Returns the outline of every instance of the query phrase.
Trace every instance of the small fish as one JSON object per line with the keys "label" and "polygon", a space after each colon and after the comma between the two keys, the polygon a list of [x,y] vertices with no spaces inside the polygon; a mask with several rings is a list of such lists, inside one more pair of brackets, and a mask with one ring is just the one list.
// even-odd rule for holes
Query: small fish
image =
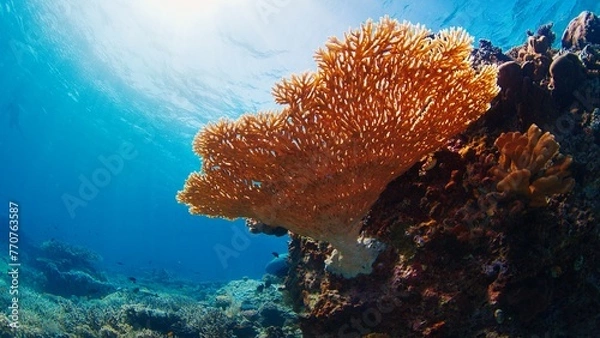
{"label": "small fish", "polygon": [[276,252],[272,252],[272,255],[277,258],[279,258],[279,253]]}
{"label": "small fish", "polygon": [[128,280],[132,282],[132,283],[136,283],[137,281],[138,280],[134,277],[128,277]]}
{"label": "small fish", "polygon": [[120,261],[119,261],[115,263],[118,265],[122,265],[121,266],[125,264]]}

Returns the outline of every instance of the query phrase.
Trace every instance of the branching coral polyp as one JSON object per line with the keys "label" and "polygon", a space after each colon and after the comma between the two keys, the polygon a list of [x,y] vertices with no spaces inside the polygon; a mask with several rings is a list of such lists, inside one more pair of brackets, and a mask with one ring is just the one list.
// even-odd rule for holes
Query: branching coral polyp
{"label": "branching coral polyp", "polygon": [[188,205],[191,213],[229,218],[246,217],[286,228],[294,233],[329,242],[335,249],[327,262],[329,271],[348,277],[370,272],[372,264],[382,247],[377,241],[361,236],[361,221],[389,182],[406,171],[426,154],[439,148],[451,137],[464,130],[469,123],[480,117],[498,91],[495,67],[485,66],[477,71],[472,68],[469,60],[472,38],[462,29],[450,29],[434,34],[422,26],[404,23],[385,17],[377,23],[368,21],[359,28],[346,34],[343,40],[332,38],[315,55],[317,70],[282,80],[272,88],[275,101],[284,107],[279,111],[244,115],[235,121],[224,120],[208,125],[198,133],[194,141],[194,150],[203,160],[201,171],[192,173],[177,196],[177,200]]}

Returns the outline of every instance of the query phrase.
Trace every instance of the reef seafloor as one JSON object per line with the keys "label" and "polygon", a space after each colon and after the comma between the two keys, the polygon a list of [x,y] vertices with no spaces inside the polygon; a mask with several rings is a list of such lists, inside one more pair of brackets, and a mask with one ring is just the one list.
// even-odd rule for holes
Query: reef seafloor
{"label": "reef seafloor", "polygon": [[[475,69],[498,64],[499,94],[493,99],[490,109],[478,120],[388,184],[361,223],[360,232],[382,244],[372,265],[351,277],[325,269],[336,249],[324,242],[291,233],[286,273],[282,276],[267,275],[261,280],[244,279],[225,283],[198,284],[174,279],[161,271],[143,277],[109,276],[95,268],[95,254],[54,240],[32,250],[24,274],[29,282],[20,285],[19,329],[11,329],[10,308],[1,318],[0,337],[443,337],[596,337],[600,329],[600,174],[600,18],[587,11],[573,19],[559,39],[550,23],[523,34],[524,44],[504,52],[485,39],[469,55]],[[286,233],[276,225],[250,221],[251,231],[275,234]],[[10,289],[10,275],[2,279],[2,289]],[[8,291],[1,294],[3,304],[11,304]]]}
{"label": "reef seafloor", "polygon": [[[40,245],[27,247],[27,257],[22,257],[18,276],[10,276],[0,281],[0,288],[7,291],[2,293],[1,301],[9,307],[0,318],[0,337],[66,337],[116,337],[171,337],[301,337],[297,316],[288,305],[281,290],[285,265],[275,259],[265,268],[269,273],[260,280],[245,278],[228,282],[212,282],[196,283],[178,278],[164,269],[149,269],[134,276],[106,272],[98,268],[101,257],[85,248],[50,239]],[[12,277],[18,278],[18,293],[10,293]],[[10,272],[12,268],[3,261],[3,269]],[[12,302],[13,297],[18,297],[19,302]]]}

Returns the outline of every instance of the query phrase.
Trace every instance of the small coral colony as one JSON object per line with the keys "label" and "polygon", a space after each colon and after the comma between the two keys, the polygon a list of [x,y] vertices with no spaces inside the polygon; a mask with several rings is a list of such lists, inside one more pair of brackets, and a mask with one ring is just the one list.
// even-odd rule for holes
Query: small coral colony
{"label": "small coral colony", "polygon": [[[244,115],[235,121],[224,120],[205,126],[195,138],[193,149],[202,159],[201,170],[191,174],[176,199],[189,207],[191,213],[228,218],[246,217],[266,228],[283,228],[290,231],[290,269],[285,283],[297,310],[302,312],[301,325],[305,334],[367,333],[454,336],[492,330],[499,334],[542,332],[551,336],[575,326],[584,333],[599,321],[590,309],[600,306],[598,221],[600,120],[600,19],[593,13],[585,11],[571,21],[558,42],[551,23],[524,35],[524,44],[504,52],[484,39],[473,49],[473,39],[460,27],[433,32],[424,27],[384,17],[378,22],[369,21],[344,35],[344,39],[332,38],[315,54],[316,70],[284,79],[274,86],[273,95],[281,110]],[[381,311],[381,299],[396,299],[394,311]],[[357,318],[363,325],[348,326],[348,318]],[[367,321],[364,311],[376,311]]]}

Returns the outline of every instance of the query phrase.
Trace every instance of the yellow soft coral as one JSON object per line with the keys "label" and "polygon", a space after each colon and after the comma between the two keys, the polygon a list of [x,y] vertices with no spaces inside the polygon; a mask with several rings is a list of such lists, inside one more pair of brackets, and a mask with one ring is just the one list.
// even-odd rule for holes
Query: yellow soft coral
{"label": "yellow soft coral", "polygon": [[495,140],[495,146],[501,151],[498,166],[492,168],[491,172],[498,180],[497,189],[506,194],[515,194],[527,197],[529,201],[529,205],[534,207],[545,206],[550,195],[566,193],[571,190],[575,183],[568,170],[572,160],[571,156],[564,157],[555,163],[550,162],[558,154],[559,145],[551,133],[542,131],[537,125],[532,124],[526,134],[515,132],[503,133]]}
{"label": "yellow soft coral", "polygon": [[273,94],[277,102],[285,106],[280,112],[269,112],[242,116],[236,121],[221,121],[207,126],[195,137],[194,150],[203,160],[202,171],[192,173],[176,198],[189,206],[191,213],[230,218],[245,217],[256,219],[266,224],[282,226],[297,234],[329,242],[336,249],[328,261],[329,270],[350,278],[359,273],[368,273],[380,247],[374,240],[360,237],[361,221],[389,182],[406,171],[424,155],[439,148],[452,136],[462,131],[488,108],[490,100],[498,93],[495,67],[486,66],[475,72],[469,61],[472,39],[463,29],[450,29],[433,34],[422,26],[399,22],[386,17],[378,23],[366,22],[360,29],[347,33],[342,41],[331,37],[324,48],[316,52],[317,71],[285,79],[274,86]]}

